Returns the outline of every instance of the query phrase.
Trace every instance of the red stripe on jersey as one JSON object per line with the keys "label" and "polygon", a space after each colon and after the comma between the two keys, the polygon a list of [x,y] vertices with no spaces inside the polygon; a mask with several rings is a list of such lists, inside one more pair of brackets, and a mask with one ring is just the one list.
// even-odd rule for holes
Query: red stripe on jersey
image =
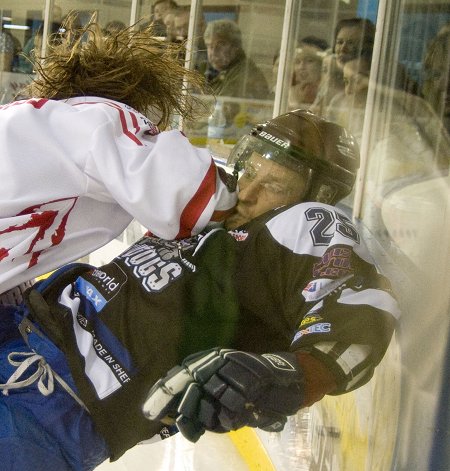
{"label": "red stripe on jersey", "polygon": [[[118,111],[123,133],[138,145],[143,146],[142,142],[138,139],[132,131],[128,130],[127,119],[126,121],[126,116],[122,108],[114,103],[110,102],[82,102],[74,104],[74,106],[78,105],[89,104],[104,104],[113,108]],[[135,114],[130,111],[129,113],[134,127],[136,128],[137,133],[140,129],[137,118],[136,118]]]}
{"label": "red stripe on jersey", "polygon": [[120,119],[122,126],[123,133],[132,140],[138,145],[142,146],[143,145],[141,141],[131,132],[128,130],[127,125],[126,118],[125,114],[123,110],[117,107],[116,109],[118,109],[119,113]]}
{"label": "red stripe on jersey", "polygon": [[46,103],[48,102],[48,99],[43,98],[39,99],[31,99],[25,102],[31,104],[34,108],[39,109]]}
{"label": "red stripe on jersey", "polygon": [[41,109],[43,105],[49,101],[49,99],[43,98],[39,99],[33,98],[28,100],[18,101],[10,103],[0,106],[0,109],[6,109],[13,106],[21,105],[26,104],[30,104],[36,109]]}
{"label": "red stripe on jersey", "polygon": [[204,179],[193,197],[186,206],[181,215],[180,220],[180,230],[176,237],[178,239],[191,236],[192,230],[216,190],[216,168],[213,162],[211,160],[211,164]]}
{"label": "red stripe on jersey", "polygon": [[129,113],[132,121],[133,126],[135,129],[136,134],[140,131],[140,127],[138,121],[138,120],[135,114],[130,111]]}

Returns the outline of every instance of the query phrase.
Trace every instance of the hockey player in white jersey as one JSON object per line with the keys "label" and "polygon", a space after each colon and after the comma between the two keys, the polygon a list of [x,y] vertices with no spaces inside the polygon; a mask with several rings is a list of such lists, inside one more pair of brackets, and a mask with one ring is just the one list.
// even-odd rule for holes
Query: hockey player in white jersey
{"label": "hockey player in white jersey", "polygon": [[2,461],[8,471],[31,469],[38,471],[88,471],[108,457],[114,461],[135,444],[158,434],[163,424],[174,424],[187,439],[197,441],[206,430],[221,433],[247,425],[275,431],[282,428],[288,415],[321,399],[326,394],[343,394],[368,382],[386,350],[399,312],[388,281],[377,270],[353,223],[333,205],[351,191],[358,166],[358,151],[353,139],[343,128],[323,120],[306,111],[292,111],[255,128],[236,145],[230,157],[237,171],[241,171],[239,200],[235,213],[227,219],[228,231],[219,228],[174,242],[154,236],[145,236],[108,264],[97,268],[80,264],[68,265],[25,293],[26,303],[19,308],[9,307],[0,321],[0,423],[4,424],[0,446]]}
{"label": "hockey player in white jersey", "polygon": [[183,238],[200,232],[210,220],[221,220],[236,202],[236,194],[219,172],[207,150],[193,147],[179,130],[164,130],[174,113],[186,117],[192,114],[193,99],[187,87],[202,87],[202,82],[198,75],[183,68],[178,59],[177,52],[153,37],[151,32],[126,30],[104,37],[98,25],[92,22],[81,32],[66,25],[67,36],[51,43],[45,60],[36,63],[37,77],[28,88],[30,98],[0,106],[0,293],[4,304],[20,300],[19,285],[89,253],[117,237],[134,217],[154,235],[167,239]]}

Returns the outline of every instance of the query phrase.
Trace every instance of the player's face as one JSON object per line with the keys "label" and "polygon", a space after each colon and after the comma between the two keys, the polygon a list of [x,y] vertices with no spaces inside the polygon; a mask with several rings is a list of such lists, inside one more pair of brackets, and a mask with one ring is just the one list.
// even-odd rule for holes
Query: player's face
{"label": "player's face", "polygon": [[225,224],[227,229],[234,229],[272,209],[296,202],[300,202],[305,192],[306,186],[306,180],[304,176],[297,172],[275,162],[264,158],[259,154],[254,152],[246,162],[243,175],[239,178],[239,188],[238,203],[234,212],[227,220]]}

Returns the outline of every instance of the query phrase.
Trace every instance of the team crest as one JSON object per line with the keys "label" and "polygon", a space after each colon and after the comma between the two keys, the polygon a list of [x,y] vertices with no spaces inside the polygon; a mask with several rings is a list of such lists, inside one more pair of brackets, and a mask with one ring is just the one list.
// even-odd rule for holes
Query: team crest
{"label": "team crest", "polygon": [[248,236],[248,232],[244,230],[237,230],[235,231],[229,231],[229,233],[236,241],[241,242],[246,240]]}

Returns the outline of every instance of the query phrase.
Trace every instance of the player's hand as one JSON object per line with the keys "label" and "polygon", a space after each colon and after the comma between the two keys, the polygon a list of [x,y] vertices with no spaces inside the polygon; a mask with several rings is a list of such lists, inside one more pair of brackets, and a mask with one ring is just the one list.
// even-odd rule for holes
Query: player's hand
{"label": "player's hand", "polygon": [[211,350],[197,353],[186,358],[181,365],[174,368],[153,386],[143,407],[144,414],[148,419],[161,421],[165,423],[175,422],[183,435],[191,441],[196,442],[205,431],[225,432],[247,426],[257,427],[271,431],[279,431],[283,429],[287,416],[296,413],[303,403],[303,376],[294,353],[273,353],[260,355],[241,351],[216,348]]}

